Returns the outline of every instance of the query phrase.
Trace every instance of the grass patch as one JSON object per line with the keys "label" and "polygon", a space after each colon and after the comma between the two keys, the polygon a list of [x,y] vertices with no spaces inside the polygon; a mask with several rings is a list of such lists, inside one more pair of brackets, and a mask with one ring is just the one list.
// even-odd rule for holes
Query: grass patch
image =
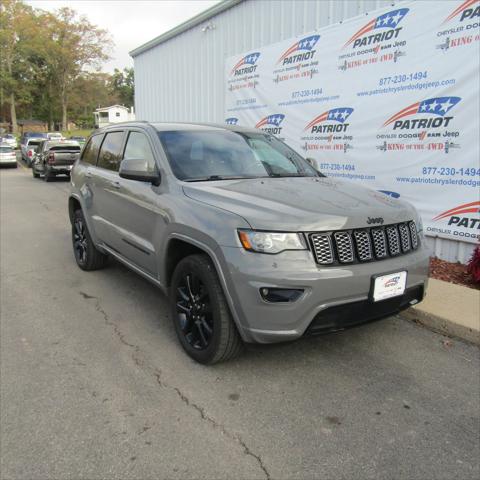
{"label": "grass patch", "polygon": [[91,133],[94,129],[77,129],[79,130],[61,131],[62,135],[66,138],[68,138],[71,136],[82,136],[87,138]]}

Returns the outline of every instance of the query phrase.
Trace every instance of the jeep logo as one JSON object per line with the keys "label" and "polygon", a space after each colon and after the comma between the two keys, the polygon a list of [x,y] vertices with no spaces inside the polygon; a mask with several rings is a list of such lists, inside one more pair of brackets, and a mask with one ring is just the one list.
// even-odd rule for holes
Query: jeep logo
{"label": "jeep logo", "polygon": [[367,224],[382,224],[384,223],[384,219],[381,217],[374,218],[368,217],[367,222]]}

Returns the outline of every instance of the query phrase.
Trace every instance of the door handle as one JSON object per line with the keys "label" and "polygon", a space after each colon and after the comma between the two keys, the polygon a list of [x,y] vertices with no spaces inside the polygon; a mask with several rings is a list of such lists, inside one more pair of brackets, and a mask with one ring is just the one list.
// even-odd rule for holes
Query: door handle
{"label": "door handle", "polygon": [[111,187],[115,188],[116,189],[120,189],[121,185],[120,182],[116,181],[111,181],[110,183]]}

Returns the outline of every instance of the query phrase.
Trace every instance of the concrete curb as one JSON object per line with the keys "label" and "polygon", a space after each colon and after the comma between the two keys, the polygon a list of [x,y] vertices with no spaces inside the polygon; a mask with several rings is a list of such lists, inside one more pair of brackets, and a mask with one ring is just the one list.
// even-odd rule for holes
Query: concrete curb
{"label": "concrete curb", "polygon": [[461,339],[480,346],[480,332],[473,329],[457,323],[453,322],[448,319],[427,313],[417,308],[410,308],[400,313],[400,316],[412,322],[420,324],[429,329],[440,334]]}
{"label": "concrete curb", "polygon": [[434,279],[429,279],[426,296],[423,302],[401,313],[402,317],[421,324],[430,329],[445,335],[457,337],[480,346],[480,290],[477,290],[454,284]]}

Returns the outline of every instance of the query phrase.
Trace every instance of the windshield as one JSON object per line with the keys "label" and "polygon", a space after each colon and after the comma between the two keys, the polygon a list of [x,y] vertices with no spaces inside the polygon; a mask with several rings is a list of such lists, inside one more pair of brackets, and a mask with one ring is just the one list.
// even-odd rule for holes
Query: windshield
{"label": "windshield", "polygon": [[181,180],[188,181],[215,180],[245,178],[272,177],[323,176],[314,169],[299,155],[293,150],[273,136],[261,133],[247,133],[224,130],[207,131],[169,131],[157,132],[166,153],[175,176]]}

